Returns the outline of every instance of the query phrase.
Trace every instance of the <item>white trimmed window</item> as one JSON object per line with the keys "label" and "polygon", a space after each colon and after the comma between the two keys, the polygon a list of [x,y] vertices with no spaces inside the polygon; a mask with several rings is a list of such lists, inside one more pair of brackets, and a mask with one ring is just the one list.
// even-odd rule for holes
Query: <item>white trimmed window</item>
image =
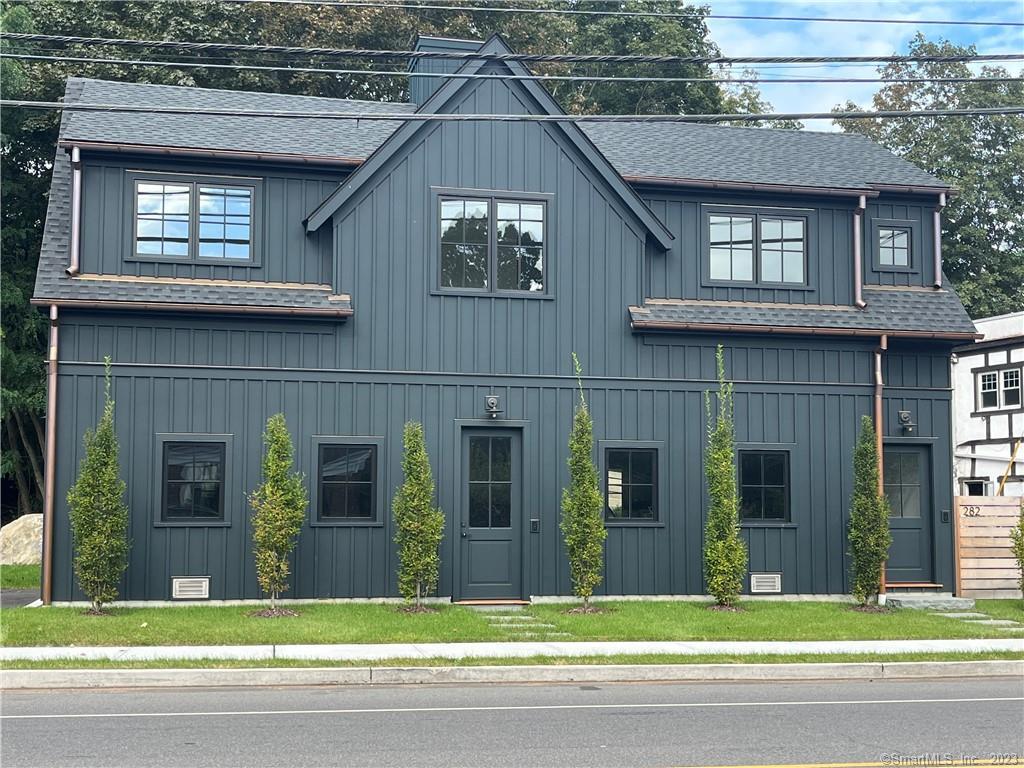
{"label": "white trimmed window", "polygon": [[1000,370],[982,372],[977,375],[977,404],[978,410],[985,411],[1012,408],[1020,408],[1022,404],[1022,370],[1019,366]]}

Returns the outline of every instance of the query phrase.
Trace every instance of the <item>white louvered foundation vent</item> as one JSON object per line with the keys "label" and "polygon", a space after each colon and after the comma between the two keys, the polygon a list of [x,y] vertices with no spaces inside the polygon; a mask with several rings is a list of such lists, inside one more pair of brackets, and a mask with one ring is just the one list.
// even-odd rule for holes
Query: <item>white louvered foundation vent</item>
{"label": "white louvered foundation vent", "polygon": [[752,573],[750,577],[750,590],[751,594],[781,593],[781,573]]}
{"label": "white louvered foundation vent", "polygon": [[177,577],[172,579],[172,599],[209,599],[209,593],[210,577]]}

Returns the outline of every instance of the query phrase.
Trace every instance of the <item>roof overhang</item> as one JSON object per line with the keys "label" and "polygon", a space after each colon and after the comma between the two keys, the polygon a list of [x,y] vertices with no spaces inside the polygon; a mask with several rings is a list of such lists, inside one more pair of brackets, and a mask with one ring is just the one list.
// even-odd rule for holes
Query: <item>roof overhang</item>
{"label": "roof overhang", "polygon": [[179,302],[148,302],[117,300],[53,299],[33,298],[30,303],[37,306],[54,306],[65,308],[104,310],[108,309],[127,310],[182,312],[193,312],[248,315],[281,316],[300,316],[344,319],[354,315],[354,310],[349,306],[333,308],[270,306]]}
{"label": "roof overhang", "polygon": [[717,332],[721,331],[754,334],[850,336],[857,337],[888,337],[962,341],[980,338],[980,334],[952,332],[902,331],[897,330],[798,326],[784,326],[744,324],[696,323],[660,321],[632,320],[631,325],[634,331],[649,332],[677,332],[682,331]]}
{"label": "roof overhang", "polygon": [[83,150],[128,154],[141,154],[171,157],[189,157],[283,163],[290,164],[303,164],[327,166],[355,167],[364,162],[365,158],[360,158],[284,153],[274,153],[178,146],[163,146],[143,144],[79,140],[65,138],[57,142],[59,146],[69,151],[73,146]]}

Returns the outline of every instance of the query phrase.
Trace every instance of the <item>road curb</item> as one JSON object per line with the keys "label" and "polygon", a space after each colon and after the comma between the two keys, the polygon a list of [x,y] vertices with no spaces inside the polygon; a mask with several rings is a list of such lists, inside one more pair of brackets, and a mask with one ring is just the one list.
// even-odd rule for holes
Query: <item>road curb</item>
{"label": "road curb", "polygon": [[744,681],[787,681],[1010,677],[1024,677],[1024,659],[944,662],[875,662],[764,664],[594,665],[423,667],[348,667],[224,669],[120,669],[0,670],[0,690],[35,689],[187,687],[304,686],[497,683],[570,683]]}

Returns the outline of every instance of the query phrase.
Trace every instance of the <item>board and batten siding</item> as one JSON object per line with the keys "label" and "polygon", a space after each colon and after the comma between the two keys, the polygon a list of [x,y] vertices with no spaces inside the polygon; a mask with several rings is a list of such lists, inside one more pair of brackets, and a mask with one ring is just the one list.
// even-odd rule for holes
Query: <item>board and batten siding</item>
{"label": "board and batten siding", "polygon": [[[171,576],[210,575],[212,597],[260,597],[251,560],[248,494],[259,481],[262,430],[269,415],[284,411],[295,442],[297,467],[312,482],[316,473],[313,436],[370,436],[382,439],[379,477],[386,501],[378,526],[302,527],[290,596],[310,598],[394,595],[396,563],[389,505],[401,477],[401,431],[408,418],[424,422],[440,505],[447,517],[440,594],[450,595],[457,581],[456,515],[460,420],[482,419],[484,394],[500,394],[504,421],[522,422],[524,520],[538,519],[539,532],[522,531],[524,590],[528,595],[569,594],[570,588],[559,524],[561,490],[567,482],[566,448],[577,391],[572,376],[553,373],[445,371],[422,373],[400,368],[360,370],[346,358],[358,320],[345,324],[64,312],[59,383],[55,600],[74,598],[66,494],[82,456],[81,435],[98,419],[102,398],[102,356],[112,355],[117,424],[131,516],[132,553],[126,596],[132,599],[169,598]],[[785,593],[832,594],[847,591],[845,524],[851,483],[852,452],[860,416],[871,411],[871,342],[732,337],[724,339],[728,371],[736,381],[737,441],[741,447],[780,447],[790,452],[792,517],[788,525],[744,526],[752,571],[782,571]],[[706,505],[703,470],[704,393],[714,387],[714,337],[629,337],[647,362],[628,377],[588,376],[584,383],[595,422],[595,439],[658,442],[666,470],[659,484],[661,525],[651,527],[609,527],[604,594],[702,594],[702,539]],[[157,435],[168,433],[230,434],[230,487],[226,489],[228,527],[163,527],[155,525],[161,469]],[[895,409],[913,407],[919,438],[941,447],[948,438],[948,389],[915,386],[887,392],[887,433],[899,440]],[[938,574],[952,573],[940,554],[951,549],[950,527],[935,521]],[[934,451],[937,504],[942,504],[940,483],[949,484],[948,454]]]}
{"label": "board and batten siding", "polygon": [[[332,244],[329,230],[307,235],[303,223],[306,215],[334,190],[348,173],[340,170],[289,169],[278,165],[262,165],[142,158],[127,160],[121,156],[109,157],[89,152],[83,160],[81,271],[85,274],[327,284],[331,278]],[[259,265],[240,265],[141,260],[133,259],[132,226],[134,207],[133,173],[148,174],[169,180],[179,173],[185,179],[192,176],[258,181],[260,204],[255,210],[260,217]]]}

